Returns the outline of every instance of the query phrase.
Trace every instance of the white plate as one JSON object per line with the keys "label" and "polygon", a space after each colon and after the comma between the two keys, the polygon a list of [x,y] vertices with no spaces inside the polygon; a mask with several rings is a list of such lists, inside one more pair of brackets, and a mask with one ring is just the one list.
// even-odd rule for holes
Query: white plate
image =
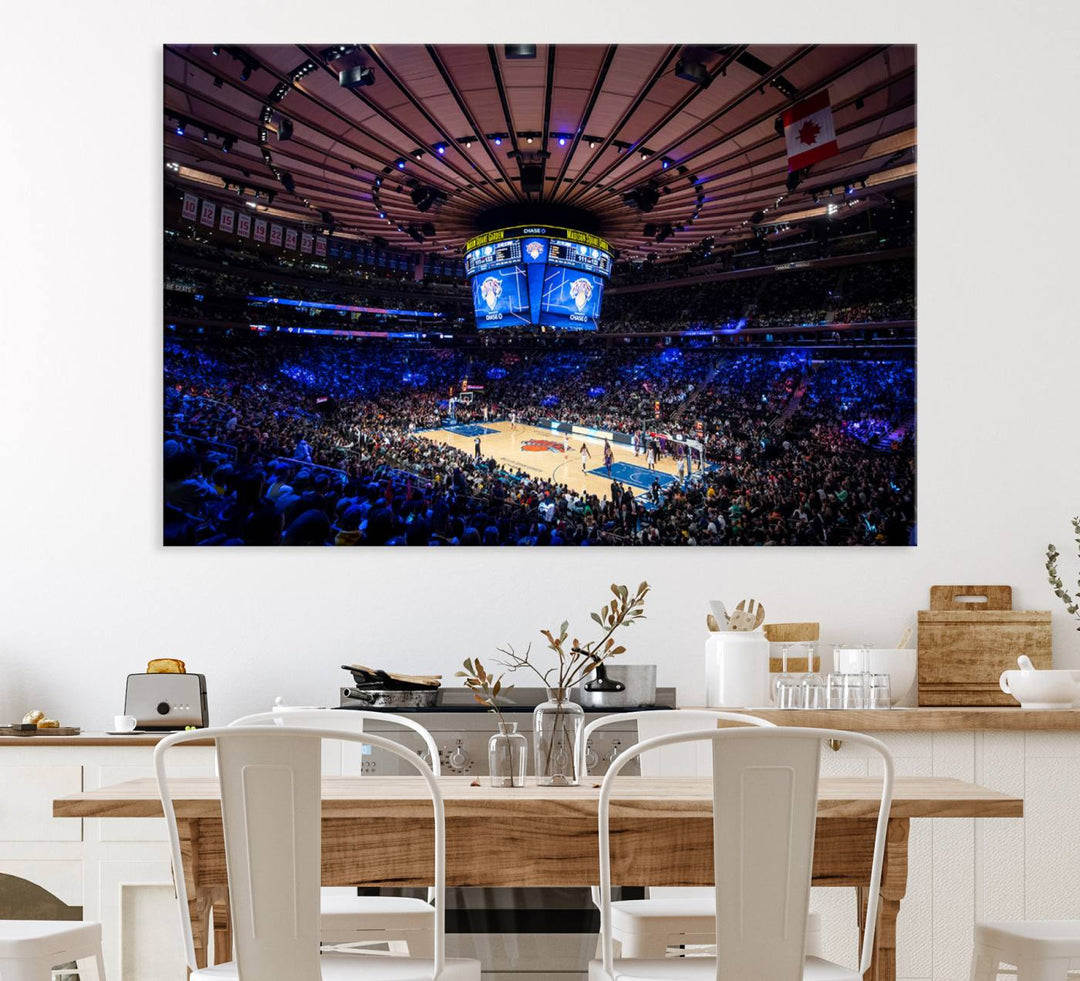
{"label": "white plate", "polygon": [[143,730],[126,730],[122,731],[105,731],[105,734],[121,736],[138,735],[145,735],[150,734]]}

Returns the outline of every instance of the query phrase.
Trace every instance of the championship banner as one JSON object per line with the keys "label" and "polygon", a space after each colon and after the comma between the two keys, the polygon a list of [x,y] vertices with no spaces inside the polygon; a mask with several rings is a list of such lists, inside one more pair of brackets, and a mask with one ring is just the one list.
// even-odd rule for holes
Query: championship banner
{"label": "championship banner", "polygon": [[321,236],[315,239],[315,255],[325,257],[327,254],[327,239]]}
{"label": "championship banner", "polygon": [[235,223],[235,209],[222,207],[220,215],[219,229],[224,232],[231,233],[234,231]]}
{"label": "championship banner", "polygon": [[283,227],[277,224],[271,224],[270,229],[270,244],[280,247],[282,245],[283,235]]}
{"label": "championship banner", "polygon": [[251,215],[245,212],[241,212],[237,217],[236,224],[236,231],[237,235],[245,238],[250,237],[251,229]]}
{"label": "championship banner", "polygon": [[198,200],[197,196],[189,192],[183,194],[182,216],[185,220],[196,221],[198,214]]}
{"label": "championship banner", "polygon": [[297,238],[298,238],[296,229],[290,227],[285,230],[285,246],[287,249],[296,250],[297,246]]}
{"label": "championship banner", "polygon": [[204,200],[201,206],[200,219],[200,223],[206,226],[213,227],[215,218],[216,207],[213,202]]}
{"label": "championship banner", "polygon": [[259,242],[266,242],[267,238],[267,221],[264,219],[256,218],[254,224],[254,239]]}
{"label": "championship banner", "polygon": [[313,249],[313,237],[310,233],[304,232],[301,237],[301,251],[305,253],[311,253]]}
{"label": "championship banner", "polygon": [[788,171],[793,172],[837,154],[838,150],[828,92],[826,90],[786,110],[782,116],[788,156]]}

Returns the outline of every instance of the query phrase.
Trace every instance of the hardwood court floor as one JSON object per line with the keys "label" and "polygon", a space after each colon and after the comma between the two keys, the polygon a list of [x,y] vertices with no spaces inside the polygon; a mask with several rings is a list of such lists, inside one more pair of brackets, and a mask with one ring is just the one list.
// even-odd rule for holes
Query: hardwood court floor
{"label": "hardwood court floor", "polygon": [[[480,435],[482,455],[508,469],[520,469],[530,474],[564,484],[574,491],[591,493],[606,499],[610,498],[611,479],[604,468],[602,439],[572,435],[567,437],[569,452],[563,453],[563,435],[550,430],[519,424],[513,432],[508,421],[486,422],[479,421],[419,432],[420,437],[451,445],[472,455],[475,435]],[[612,476],[625,486],[629,485],[636,496],[648,490],[657,474],[662,487],[676,479],[677,463],[670,455],[658,458],[655,473],[648,470],[644,452],[635,458],[632,447],[611,442],[615,460]],[[583,443],[587,446],[591,455],[586,464],[588,472],[582,474],[580,452]]]}

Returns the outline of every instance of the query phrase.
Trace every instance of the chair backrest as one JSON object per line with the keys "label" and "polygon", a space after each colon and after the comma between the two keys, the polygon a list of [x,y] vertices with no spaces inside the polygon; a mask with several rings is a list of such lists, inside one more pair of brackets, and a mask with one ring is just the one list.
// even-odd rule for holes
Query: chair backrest
{"label": "chair backrest", "polygon": [[716,978],[721,981],[767,978],[771,981],[800,981],[802,974],[817,811],[819,765],[822,742],[833,738],[866,745],[882,757],[883,774],[859,972],[865,975],[871,961],[893,780],[892,756],[882,742],[863,734],[822,729],[786,727],[756,727],[694,732],[657,737],[631,746],[614,761],[602,783],[598,809],[603,964],[607,975],[613,978],[613,947],[611,927],[610,802],[619,772],[638,755],[681,742],[708,741],[712,747],[713,834],[717,945]]}
{"label": "chair backrest", "polygon": [[[684,732],[716,729],[719,721],[741,723],[749,726],[770,727],[775,724],[753,716],[739,713],[702,710],[661,709],[612,714],[592,721],[585,727],[579,748],[579,773],[587,774],[586,760],[588,741],[596,730],[613,724],[624,725],[631,722],[637,723],[638,742],[664,735]],[[711,754],[707,743],[673,745],[646,755],[640,762],[642,776],[693,776],[707,774],[711,768]]]}
{"label": "chair backrest", "polygon": [[172,862],[188,967],[196,968],[185,877],[176,814],[169,788],[165,756],[173,746],[199,739],[212,739],[216,747],[235,954],[240,979],[287,978],[291,981],[320,981],[321,743],[326,739],[365,743],[394,754],[411,765],[425,781],[431,794],[434,814],[434,979],[438,978],[444,968],[445,821],[442,797],[434,774],[413,751],[383,736],[329,729],[271,725],[246,725],[180,732],[164,738],[154,750],[155,770],[170,839]]}
{"label": "chair backrest", "polygon": [[230,723],[230,727],[237,726],[274,724],[282,726],[299,726],[332,729],[356,733],[365,732],[365,721],[374,721],[396,725],[411,730],[420,736],[430,757],[430,765],[435,776],[441,776],[441,766],[438,747],[430,733],[424,726],[406,716],[387,712],[345,709],[313,708],[294,709],[284,708],[270,712],[253,714],[239,718]]}

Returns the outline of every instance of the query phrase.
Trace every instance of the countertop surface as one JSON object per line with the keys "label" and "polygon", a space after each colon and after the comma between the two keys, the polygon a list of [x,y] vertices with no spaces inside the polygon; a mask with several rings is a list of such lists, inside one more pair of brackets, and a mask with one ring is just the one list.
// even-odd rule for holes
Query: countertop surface
{"label": "countertop surface", "polygon": [[[942,707],[896,708],[885,710],[787,710],[726,707],[711,709],[752,715],[781,725],[810,726],[860,732],[1007,731],[1080,731],[1080,708],[1045,710],[1035,710],[1007,707]],[[97,731],[86,731],[74,736],[0,736],[0,747],[34,746],[103,747],[154,747],[165,734],[144,732],[118,735]],[[681,706],[687,709],[703,710],[697,706]]]}

